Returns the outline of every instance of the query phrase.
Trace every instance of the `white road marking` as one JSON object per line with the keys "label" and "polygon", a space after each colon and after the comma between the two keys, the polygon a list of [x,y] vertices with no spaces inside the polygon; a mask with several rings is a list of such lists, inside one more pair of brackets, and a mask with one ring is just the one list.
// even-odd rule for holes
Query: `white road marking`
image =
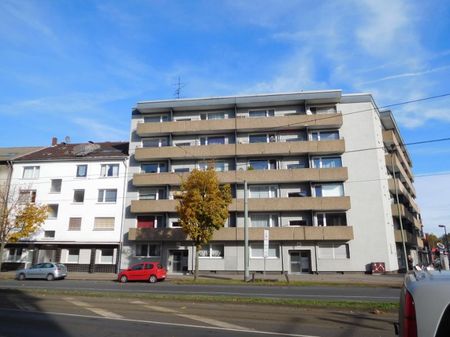
{"label": "white road marking", "polygon": [[[196,329],[213,330],[222,331],[237,332],[254,334],[267,335],[279,336],[296,337],[319,337],[321,336],[311,335],[296,334],[277,332],[265,331],[242,329],[238,329],[226,328],[210,326],[196,325],[176,323],[162,322],[147,320],[143,320],[123,318],[116,318],[97,316],[86,315],[65,313],[53,312],[30,311],[29,313],[40,315],[49,315],[81,318],[96,319],[118,321],[138,323],[167,326],[190,328]],[[20,312],[20,310],[10,309],[1,309],[0,307],[0,311],[9,311]]]}
{"label": "white road marking", "polygon": [[63,299],[77,306],[83,307],[84,308],[97,314],[106,318],[116,319],[120,319],[124,317],[120,315],[106,310],[94,307],[93,307],[89,304],[85,302],[79,301],[69,297],[63,298]]}

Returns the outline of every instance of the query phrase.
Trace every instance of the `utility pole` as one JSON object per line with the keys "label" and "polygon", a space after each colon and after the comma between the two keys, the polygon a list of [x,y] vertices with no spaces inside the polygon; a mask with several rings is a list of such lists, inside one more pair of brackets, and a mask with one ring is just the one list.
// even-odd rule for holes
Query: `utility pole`
{"label": "utility pole", "polygon": [[439,227],[444,228],[445,237],[445,241],[447,253],[447,255],[448,257],[450,253],[449,249],[448,238],[447,234],[446,225],[438,225]]}
{"label": "utility pole", "polygon": [[247,182],[248,181],[244,180],[244,281],[250,280],[249,279],[249,253],[248,234],[248,199]]}

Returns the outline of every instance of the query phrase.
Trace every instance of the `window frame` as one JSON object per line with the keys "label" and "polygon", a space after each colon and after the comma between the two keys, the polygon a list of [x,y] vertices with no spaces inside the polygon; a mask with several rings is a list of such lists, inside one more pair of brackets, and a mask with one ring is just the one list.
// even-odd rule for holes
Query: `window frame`
{"label": "window frame", "polygon": [[[339,168],[343,167],[342,164],[342,158],[339,156],[313,156],[311,159],[311,167],[314,168]],[[340,166],[328,167],[324,167],[323,164],[323,160],[325,159],[338,159],[339,161]],[[318,162],[319,166],[316,165],[316,162]]]}
{"label": "window frame", "polygon": [[[117,203],[118,192],[117,189],[112,189],[106,188],[108,189],[100,189],[98,190],[98,194],[97,203],[104,204],[112,204]],[[115,192],[115,196],[114,201],[106,201],[106,197],[108,192],[110,192],[113,191]]]}
{"label": "window frame", "polygon": [[[106,164],[101,164],[101,166],[100,177],[105,178],[119,177],[119,175],[120,165],[117,163],[108,163]],[[116,173],[115,175],[114,173],[114,168],[117,168]],[[110,170],[112,170],[111,173],[111,175],[109,175]]]}
{"label": "window frame", "polygon": [[[94,231],[114,231],[115,229],[115,217],[99,216],[101,217],[94,217],[94,221],[93,228]],[[112,226],[108,227],[99,227],[101,228],[96,227],[96,221],[101,221],[97,219],[112,219]]]}
{"label": "window frame", "polygon": [[[40,166],[36,165],[31,165],[29,166],[24,166],[23,169],[22,179],[31,180],[39,179],[40,173]],[[28,177],[26,173],[29,170],[31,170],[31,175]]]}
{"label": "window frame", "polygon": [[[272,109],[268,108],[266,109],[249,109],[247,114],[249,118],[258,118],[271,117],[275,117],[275,109]],[[253,113],[257,113],[259,112],[264,114],[262,116],[262,114],[254,116],[250,115]]]}
{"label": "window frame", "polygon": [[[199,258],[202,259],[224,259],[225,257],[225,246],[224,244],[210,243],[206,245],[199,251]],[[219,246],[218,252],[219,250],[222,254],[219,256],[213,256],[214,246],[216,247]],[[207,255],[201,255],[202,253],[202,251],[207,251]]]}
{"label": "window frame", "polygon": [[[82,217],[69,217],[68,231],[81,231],[82,221]],[[79,219],[79,224],[78,228],[76,227],[72,227],[71,229],[71,220],[74,220],[75,222],[75,219]]]}
{"label": "window frame", "polygon": [[[276,213],[250,213],[249,216],[250,223],[249,224],[249,228],[265,228],[265,229],[269,228],[273,228],[280,227],[279,215]],[[263,216],[267,216],[269,221],[268,222],[268,226],[253,226],[252,216],[257,216],[261,217]],[[274,226],[274,223],[274,219],[276,219],[276,222]]]}
{"label": "window frame", "polygon": [[[47,220],[56,220],[58,218],[59,208],[59,204],[48,204],[48,211],[49,209]],[[50,216],[50,210],[54,211],[55,215],[54,216]]]}
{"label": "window frame", "polygon": [[[262,243],[258,243],[254,242],[256,243],[251,243],[249,246],[250,254],[249,252],[249,257],[252,259],[264,259],[264,244]],[[275,243],[269,242],[269,256],[265,259],[270,259],[274,260],[276,259],[280,259],[280,245],[279,243]],[[256,249],[258,250],[262,250],[262,254],[261,256],[257,256],[253,255]],[[270,256],[270,252],[271,248],[276,250],[276,255],[274,256]]]}
{"label": "window frame", "polygon": [[[87,178],[88,169],[88,165],[86,164],[79,164],[78,166],[77,164],[76,174],[76,178]],[[79,173],[81,172],[84,167],[84,175]]]}
{"label": "window frame", "polygon": [[[56,194],[61,193],[62,187],[62,179],[51,179],[50,193],[52,194]],[[58,183],[59,181],[59,185],[58,187]]]}
{"label": "window frame", "polygon": [[[83,204],[85,199],[85,189],[74,189],[73,192],[74,190],[73,196],[73,200],[72,202],[76,204]],[[81,201],[77,201],[76,198],[77,193],[79,193],[82,192],[82,196]]]}
{"label": "window frame", "polygon": [[[165,162],[150,162],[146,163],[142,163],[141,166],[141,173],[147,174],[162,173],[167,173],[168,171],[168,164]],[[142,167],[146,165],[156,165],[156,171],[154,172],[146,172]],[[162,171],[161,168],[164,167],[167,169],[164,171]]]}
{"label": "window frame", "polygon": [[[160,258],[161,256],[161,244],[153,243],[143,243],[139,244],[136,244],[135,251],[135,255],[136,257],[155,258]],[[146,247],[145,252],[146,250],[146,255],[138,255],[138,246],[141,247]],[[150,255],[151,249],[150,247],[159,247],[153,251],[158,251],[159,253],[159,255]]]}
{"label": "window frame", "polygon": [[[158,148],[163,147],[170,146],[169,138],[167,137],[146,137],[141,139],[141,147],[144,148]],[[157,140],[158,142],[158,146],[151,146],[145,145],[147,141],[155,141]]]}

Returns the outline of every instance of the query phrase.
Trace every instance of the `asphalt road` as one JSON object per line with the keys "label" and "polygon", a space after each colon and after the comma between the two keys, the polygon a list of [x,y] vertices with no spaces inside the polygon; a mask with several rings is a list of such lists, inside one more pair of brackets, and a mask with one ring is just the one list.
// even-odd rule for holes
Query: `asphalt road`
{"label": "asphalt road", "polygon": [[240,297],[279,298],[287,299],[342,300],[377,301],[398,301],[400,289],[390,288],[332,286],[313,286],[297,287],[279,286],[225,285],[182,285],[165,282],[159,282],[155,284],[132,282],[124,284],[111,281],[64,280],[49,282],[50,281],[32,280],[20,281],[14,280],[0,280],[0,289],[25,289],[29,288],[46,289],[101,291],[168,294],[191,295],[231,296]]}
{"label": "asphalt road", "polygon": [[173,336],[193,337],[212,336],[246,336],[250,337],[263,336],[322,337],[339,337],[350,336],[381,337],[394,336],[392,322],[396,320],[396,315],[391,313],[378,315],[341,310],[307,309],[284,306],[196,303],[157,301],[141,301],[129,299],[99,298],[48,295],[32,295],[16,290],[0,290],[0,337],[21,337],[25,336],[36,337],[75,337],[88,336],[105,337],[122,336],[126,337]]}

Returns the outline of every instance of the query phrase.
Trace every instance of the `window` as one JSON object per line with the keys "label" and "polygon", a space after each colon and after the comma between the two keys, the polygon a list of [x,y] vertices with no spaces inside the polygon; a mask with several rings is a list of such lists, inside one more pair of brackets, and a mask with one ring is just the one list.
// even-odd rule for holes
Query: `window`
{"label": "window", "polygon": [[178,228],[182,227],[181,226],[181,222],[177,221],[173,221],[171,224],[171,227]]}
{"label": "window", "polygon": [[15,248],[9,248],[8,256],[7,261],[10,262],[19,262],[21,259],[23,251],[23,249],[22,247],[19,247]]}
{"label": "window", "polygon": [[169,116],[167,115],[157,115],[153,116],[148,116],[144,117],[144,122],[147,123],[156,123],[165,122],[169,120]]}
{"label": "window", "polygon": [[59,193],[61,192],[62,180],[63,179],[52,179],[51,181],[51,185],[50,192],[53,193]]}
{"label": "window", "polygon": [[20,190],[19,195],[19,201],[21,204],[34,203],[35,203],[36,199],[36,191],[34,190]]}
{"label": "window", "polygon": [[173,169],[173,172],[178,173],[190,172],[190,169],[187,167],[180,167],[182,168],[177,168]]}
{"label": "window", "polygon": [[152,163],[142,164],[141,167],[141,171],[144,173],[153,173],[168,172],[168,168],[166,163],[162,162],[161,163],[157,162],[159,163]]}
{"label": "window", "polygon": [[87,177],[87,165],[77,165],[76,177]]}
{"label": "window", "polygon": [[44,238],[51,239],[53,239],[55,236],[55,231],[53,230],[47,230],[49,231],[44,231]]}
{"label": "window", "polygon": [[95,217],[94,222],[94,230],[114,230],[114,224],[115,218],[113,217]]}
{"label": "window", "polygon": [[166,195],[165,190],[164,188],[160,188],[158,189],[145,189],[139,190],[139,200],[155,200],[166,199]]}
{"label": "window", "polygon": [[340,157],[315,157],[312,159],[313,167],[316,168],[329,168],[342,167],[342,162]]}
{"label": "window", "polygon": [[58,211],[59,205],[57,204],[49,204],[48,207],[48,219],[56,219],[58,215]]}
{"label": "window", "polygon": [[258,170],[269,170],[276,169],[276,161],[274,160],[250,160],[249,163],[249,169]]}
{"label": "window", "polygon": [[336,113],[336,107],[334,106],[325,106],[321,107],[310,107],[310,110],[312,114],[321,114]]}
{"label": "window", "polygon": [[269,135],[265,134],[257,134],[255,135],[249,135],[249,143],[266,143],[269,141],[271,142],[276,140],[275,135],[273,134]]}
{"label": "window", "polygon": [[334,140],[338,140],[339,138],[339,132],[337,131],[314,131],[312,132],[311,133],[311,140],[315,141]]}
{"label": "window", "polygon": [[142,146],[145,147],[159,147],[168,146],[168,138],[166,137],[158,137],[156,138],[150,138],[142,139]]}
{"label": "window", "polygon": [[289,226],[307,226],[307,221],[305,220],[290,220],[289,222]]}
{"label": "window", "polygon": [[317,214],[316,215],[316,222],[317,226],[347,226],[346,215],[345,213],[319,213]]}
{"label": "window", "polygon": [[160,215],[156,215],[156,216],[152,215],[148,216],[138,216],[137,219],[137,228],[164,228],[165,224],[164,217]]}
{"label": "window", "polygon": [[117,177],[119,174],[119,164],[105,164],[101,165],[101,177]]}
{"label": "window", "polygon": [[224,258],[224,245],[216,244],[209,244],[202,248],[199,252],[199,257],[204,258]]}
{"label": "window", "polygon": [[309,194],[305,191],[300,191],[298,192],[289,192],[288,195],[289,198],[296,197],[307,197],[308,195]]}
{"label": "window", "polygon": [[74,190],[73,202],[76,203],[83,203],[84,201],[85,190],[83,189],[76,189],[78,190]]}
{"label": "window", "polygon": [[206,170],[210,167],[214,169],[217,172],[222,172],[227,171],[228,167],[228,163],[227,163],[223,161],[211,161],[209,162],[199,162],[198,165],[198,169],[201,170]]}
{"label": "window", "polygon": [[69,225],[68,230],[71,231],[80,231],[81,229],[81,222],[82,218],[80,217],[73,217],[69,218]]}
{"label": "window", "polygon": [[79,261],[79,256],[80,250],[75,248],[71,249],[68,249],[68,252],[67,263],[78,263]]}
{"label": "window", "polygon": [[114,250],[115,249],[101,249],[100,252],[100,263],[103,264],[113,264]]}
{"label": "window", "polygon": [[206,145],[221,144],[225,144],[225,136],[208,136],[206,137],[200,137],[200,145]]}
{"label": "window", "polygon": [[159,244],[137,244],[136,247],[136,256],[145,257],[160,257],[161,255],[161,248]]}
{"label": "window", "polygon": [[[254,243],[250,245],[250,254],[251,258],[264,258],[264,248],[262,243]],[[268,257],[269,258],[279,258],[280,251],[279,246],[278,244],[272,243],[269,242]]]}
{"label": "window", "polygon": [[273,214],[252,214],[251,216],[250,214],[250,219],[251,227],[278,227],[278,219],[277,215]]}
{"label": "window", "polygon": [[98,193],[98,202],[101,203],[115,203],[117,199],[117,189],[100,189]]}
{"label": "window", "polygon": [[249,197],[252,198],[276,198],[277,196],[277,190],[278,190],[277,186],[273,185],[250,185],[249,188]]}
{"label": "window", "polygon": [[347,244],[319,244],[318,249],[318,258],[321,259],[349,259],[350,257],[349,245]]}
{"label": "window", "polygon": [[315,198],[316,197],[337,197],[344,196],[344,191],[342,183],[332,183],[328,184],[314,185]]}
{"label": "window", "polygon": [[23,172],[23,179],[35,179],[39,178],[40,167],[38,166],[25,166]]}
{"label": "window", "polygon": [[249,117],[270,117],[274,116],[275,112],[275,110],[273,109],[267,109],[265,110],[250,110],[249,113]]}

